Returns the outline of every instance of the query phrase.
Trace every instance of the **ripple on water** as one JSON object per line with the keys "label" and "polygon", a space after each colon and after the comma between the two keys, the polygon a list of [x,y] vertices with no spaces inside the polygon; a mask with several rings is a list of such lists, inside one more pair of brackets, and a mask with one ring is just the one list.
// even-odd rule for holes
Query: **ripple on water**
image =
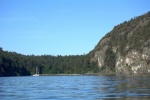
{"label": "ripple on water", "polygon": [[147,76],[130,76],[126,77],[112,76],[47,76],[33,77],[29,76],[31,77],[0,77],[0,100],[28,100],[28,99],[33,100],[42,100],[46,99],[57,100],[87,100],[112,99],[140,99],[138,100],[145,99],[149,99],[150,97],[150,78]]}

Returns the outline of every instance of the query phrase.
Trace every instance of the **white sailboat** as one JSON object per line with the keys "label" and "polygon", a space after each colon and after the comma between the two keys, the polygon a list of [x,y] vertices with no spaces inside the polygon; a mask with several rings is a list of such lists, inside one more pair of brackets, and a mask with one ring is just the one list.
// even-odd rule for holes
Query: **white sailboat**
{"label": "white sailboat", "polygon": [[36,74],[33,74],[33,76],[39,76],[38,68],[36,66]]}

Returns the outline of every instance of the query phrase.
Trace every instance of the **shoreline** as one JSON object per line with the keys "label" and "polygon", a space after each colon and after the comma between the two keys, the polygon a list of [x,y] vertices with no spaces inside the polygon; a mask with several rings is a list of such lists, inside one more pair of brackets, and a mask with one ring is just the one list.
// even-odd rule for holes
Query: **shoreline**
{"label": "shoreline", "polygon": [[94,76],[99,74],[39,74],[39,76],[85,76],[83,75],[90,76]]}

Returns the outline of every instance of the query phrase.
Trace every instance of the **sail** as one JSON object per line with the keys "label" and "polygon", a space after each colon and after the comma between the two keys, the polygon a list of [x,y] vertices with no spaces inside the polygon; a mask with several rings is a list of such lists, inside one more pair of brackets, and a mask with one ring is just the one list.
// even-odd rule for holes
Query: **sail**
{"label": "sail", "polygon": [[39,76],[39,72],[37,66],[36,69],[36,74],[33,74],[33,76]]}

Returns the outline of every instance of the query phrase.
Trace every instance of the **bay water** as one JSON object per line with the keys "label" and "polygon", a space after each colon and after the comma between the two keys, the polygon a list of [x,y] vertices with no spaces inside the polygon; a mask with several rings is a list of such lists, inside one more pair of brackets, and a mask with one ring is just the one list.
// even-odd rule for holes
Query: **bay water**
{"label": "bay water", "polygon": [[150,77],[145,75],[139,76],[86,76],[80,75],[78,76],[43,76],[35,77],[31,76],[21,77],[0,77],[0,100],[131,100],[150,100]]}

